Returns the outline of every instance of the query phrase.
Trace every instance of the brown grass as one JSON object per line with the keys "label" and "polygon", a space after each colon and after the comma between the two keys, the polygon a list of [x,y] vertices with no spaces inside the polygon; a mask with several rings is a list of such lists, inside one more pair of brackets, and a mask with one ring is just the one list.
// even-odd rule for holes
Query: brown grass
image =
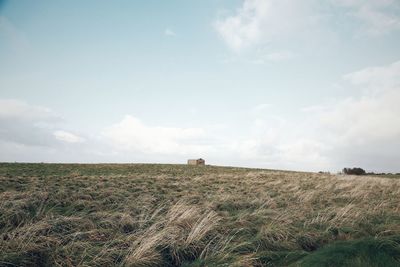
{"label": "brown grass", "polygon": [[[219,265],[234,266],[285,265],[294,264],[285,253],[309,253],[339,240],[351,240],[367,237],[400,236],[400,180],[377,177],[342,176],[322,174],[231,168],[170,165],[84,165],[0,164],[0,265],[11,266],[30,266],[34,265],[51,266],[175,266],[186,265],[202,266]],[[277,256],[282,254],[287,261]]]}

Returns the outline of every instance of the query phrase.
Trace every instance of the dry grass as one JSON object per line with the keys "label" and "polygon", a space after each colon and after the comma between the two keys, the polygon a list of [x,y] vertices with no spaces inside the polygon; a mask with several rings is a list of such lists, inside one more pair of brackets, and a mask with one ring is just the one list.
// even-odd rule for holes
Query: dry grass
{"label": "dry grass", "polygon": [[370,237],[376,238],[400,236],[400,179],[373,177],[340,176],[323,174],[214,167],[204,167],[177,165],[68,165],[28,164],[0,164],[0,266],[195,266],[223,265],[228,266],[298,265],[301,258],[331,243]]}

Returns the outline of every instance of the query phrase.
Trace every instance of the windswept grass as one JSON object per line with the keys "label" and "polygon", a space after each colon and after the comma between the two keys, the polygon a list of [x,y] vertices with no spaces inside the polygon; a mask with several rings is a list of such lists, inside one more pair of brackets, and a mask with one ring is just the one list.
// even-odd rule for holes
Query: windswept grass
{"label": "windswept grass", "polygon": [[89,165],[67,164],[5,164],[0,164],[0,266],[277,266],[399,266],[400,208],[400,180],[377,177],[362,177],[252,169],[204,166],[133,164],[107,164]]}

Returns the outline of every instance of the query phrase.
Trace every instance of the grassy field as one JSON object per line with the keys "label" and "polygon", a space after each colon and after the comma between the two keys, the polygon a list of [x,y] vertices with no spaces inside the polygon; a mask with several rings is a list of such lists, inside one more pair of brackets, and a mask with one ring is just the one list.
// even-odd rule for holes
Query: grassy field
{"label": "grassy field", "polygon": [[12,164],[2,163],[0,167],[0,266],[400,266],[400,180],[377,177],[340,176],[324,174],[206,166],[202,167],[179,165],[123,164],[78,165],[74,164]]}

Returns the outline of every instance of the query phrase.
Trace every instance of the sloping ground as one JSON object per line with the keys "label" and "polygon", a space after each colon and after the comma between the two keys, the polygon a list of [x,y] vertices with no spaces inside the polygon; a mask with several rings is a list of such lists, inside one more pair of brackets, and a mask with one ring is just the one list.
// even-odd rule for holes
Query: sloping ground
{"label": "sloping ground", "polygon": [[400,230],[400,180],[371,177],[357,177],[295,172],[204,166],[134,164],[130,165],[18,164],[5,164],[0,164],[0,266],[234,266],[400,266],[399,242]]}

